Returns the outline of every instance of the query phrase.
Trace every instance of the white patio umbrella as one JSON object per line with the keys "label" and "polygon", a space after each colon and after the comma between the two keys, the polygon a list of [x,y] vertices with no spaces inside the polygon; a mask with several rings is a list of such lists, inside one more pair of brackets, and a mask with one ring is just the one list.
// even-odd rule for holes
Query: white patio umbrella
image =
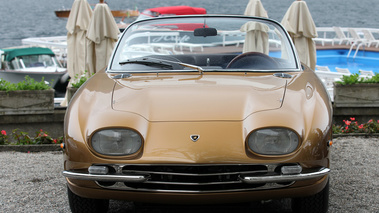
{"label": "white patio umbrella", "polygon": [[305,1],[298,1],[293,2],[283,18],[281,23],[289,33],[294,43],[299,57],[301,62],[302,62],[314,70],[316,65],[316,49],[314,41],[311,39],[318,37],[315,24]]}
{"label": "white patio umbrella", "polygon": [[244,15],[255,16],[261,17],[268,18],[267,12],[264,8],[260,0],[250,0],[245,10]]}
{"label": "white patio umbrella", "polygon": [[107,4],[101,2],[95,6],[94,12],[87,32],[87,47],[88,51],[87,58],[87,65],[89,73],[87,74],[91,75],[97,72],[106,67],[115,44],[118,38],[119,30],[110,9]]}
{"label": "white patio umbrella", "polygon": [[243,32],[246,32],[244,45],[243,48],[243,53],[248,52],[258,52],[266,54],[270,53],[269,52],[269,38],[268,33],[269,29],[267,25],[263,24],[252,21],[246,23],[242,26],[240,30]]}
{"label": "white patio umbrella", "polygon": [[[263,53],[268,54],[269,50],[268,26],[264,24],[251,21],[245,24],[241,27],[240,32],[246,32],[244,45],[243,48],[243,52],[259,52]],[[245,10],[244,15],[253,16],[268,18],[267,13],[262,4],[260,0],[250,0]]]}
{"label": "white patio umbrella", "polygon": [[[75,0],[72,6],[68,20],[66,26],[67,32],[67,67],[68,73],[71,78],[69,86],[77,80],[76,75],[80,76],[85,72],[86,68],[86,37],[87,29],[89,25],[92,14],[92,10],[87,0]],[[67,106],[67,98],[60,104],[63,106]]]}

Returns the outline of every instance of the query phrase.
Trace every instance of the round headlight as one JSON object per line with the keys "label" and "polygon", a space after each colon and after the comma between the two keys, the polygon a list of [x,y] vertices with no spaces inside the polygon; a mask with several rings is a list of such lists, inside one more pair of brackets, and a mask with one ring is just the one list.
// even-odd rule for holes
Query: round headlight
{"label": "round headlight", "polygon": [[248,141],[248,145],[251,150],[256,153],[266,155],[279,155],[288,154],[294,151],[298,147],[299,143],[299,138],[297,134],[293,131],[288,129],[282,128],[268,128],[264,129],[257,130],[250,134]]}
{"label": "round headlight", "polygon": [[117,156],[134,154],[139,150],[142,145],[142,139],[140,135],[136,132],[132,130],[128,129],[104,129],[106,130],[101,130],[92,135],[91,144],[94,150],[100,154]]}

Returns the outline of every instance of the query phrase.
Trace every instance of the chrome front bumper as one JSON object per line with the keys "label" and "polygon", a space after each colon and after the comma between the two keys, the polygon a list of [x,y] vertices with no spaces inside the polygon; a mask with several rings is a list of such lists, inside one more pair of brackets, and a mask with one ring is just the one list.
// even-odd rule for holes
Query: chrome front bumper
{"label": "chrome front bumper", "polygon": [[108,175],[110,174],[104,175],[91,174],[85,173],[81,173],[69,171],[63,171],[63,175],[67,178],[77,179],[81,180],[100,181],[120,182],[125,182],[138,183],[147,181],[150,177],[147,175]]}
{"label": "chrome front bumper", "polygon": [[[279,182],[288,182],[305,180],[322,177],[326,175],[330,172],[330,168],[322,168],[318,171],[309,173],[305,173],[288,175],[283,175],[261,176],[240,176],[240,180],[245,183],[252,184],[268,183]],[[70,178],[83,180],[98,181],[124,182],[141,183],[149,180],[149,175],[108,175],[110,174],[104,175],[99,175],[93,174],[83,173],[68,171],[63,171],[63,176]]]}
{"label": "chrome front bumper", "polygon": [[283,175],[263,176],[245,176],[241,177],[241,179],[244,183],[253,184],[267,183],[284,182],[300,181],[305,180],[322,177],[326,175],[330,172],[330,168],[322,168],[318,171],[307,173],[295,174]]}

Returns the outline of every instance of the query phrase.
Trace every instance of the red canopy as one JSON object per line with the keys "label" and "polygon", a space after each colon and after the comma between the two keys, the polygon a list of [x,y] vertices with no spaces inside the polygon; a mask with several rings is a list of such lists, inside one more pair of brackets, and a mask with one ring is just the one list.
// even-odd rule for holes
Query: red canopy
{"label": "red canopy", "polygon": [[[203,14],[206,14],[206,9],[202,8],[186,6],[170,6],[166,7],[161,7],[146,9],[148,11],[154,12],[159,14],[162,15],[168,14],[183,15]],[[145,13],[145,12],[146,11],[142,12]]]}

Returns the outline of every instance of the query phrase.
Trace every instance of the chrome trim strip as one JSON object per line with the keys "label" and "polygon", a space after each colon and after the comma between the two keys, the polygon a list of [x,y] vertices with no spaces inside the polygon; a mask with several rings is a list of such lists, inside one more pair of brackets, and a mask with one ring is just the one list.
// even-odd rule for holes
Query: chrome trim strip
{"label": "chrome trim strip", "polygon": [[129,187],[124,184],[120,182],[115,183],[114,185],[108,186],[102,185],[97,182],[96,182],[98,186],[99,186],[106,189],[117,190],[133,191],[144,192],[150,192],[171,193],[195,193],[199,194],[206,193],[216,193],[235,192],[254,191],[261,190],[276,189],[285,188],[291,186],[295,182],[293,182],[286,184],[271,183],[267,183],[261,186],[259,186],[248,188],[229,189],[211,190],[201,190],[175,189],[159,189],[141,188],[137,188]]}
{"label": "chrome trim strip", "polygon": [[205,173],[201,174],[193,173],[188,173],[170,172],[158,172],[146,170],[123,170],[123,173],[145,173],[149,174],[166,175],[188,176],[193,176],[198,177],[205,176],[203,177],[210,176],[229,175],[250,174],[249,175],[255,174],[253,175],[263,174],[267,172],[267,170],[246,171],[240,172],[232,172],[214,173]]}
{"label": "chrome trim strip", "polygon": [[63,176],[70,178],[83,180],[102,181],[121,182],[126,182],[139,183],[147,181],[150,177],[147,175],[97,175],[93,174],[83,173],[68,171],[63,171]]}
{"label": "chrome trim strip", "polygon": [[243,182],[240,180],[236,180],[238,181],[233,181],[215,182],[206,182],[202,183],[186,182],[171,182],[153,181],[147,181],[147,183],[152,184],[170,185],[190,186],[199,186],[220,185],[235,184],[239,184]]}
{"label": "chrome trim strip", "polygon": [[284,175],[264,176],[259,177],[255,176],[256,177],[248,176],[241,176],[240,178],[244,183],[253,184],[267,183],[284,182],[288,182],[305,180],[315,178],[321,177],[326,175],[330,172],[330,168],[321,168],[319,171],[315,172],[299,174],[288,175]]}

